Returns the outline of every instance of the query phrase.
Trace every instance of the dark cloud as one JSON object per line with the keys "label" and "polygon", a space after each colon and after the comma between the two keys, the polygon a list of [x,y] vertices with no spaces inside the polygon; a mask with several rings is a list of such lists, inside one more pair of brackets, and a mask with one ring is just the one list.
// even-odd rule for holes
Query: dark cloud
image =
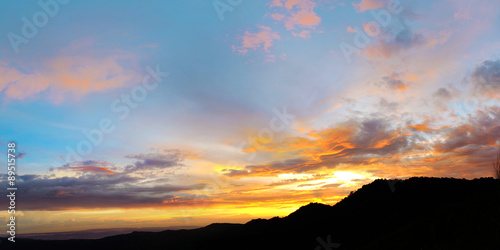
{"label": "dark cloud", "polygon": [[447,88],[443,87],[441,88],[439,88],[434,94],[435,97],[441,98],[447,100],[452,98],[452,94],[451,93]]}
{"label": "dark cloud", "polygon": [[379,82],[379,85],[392,90],[406,90],[408,87],[406,83],[400,78],[399,74],[395,73],[391,74],[393,75],[383,77],[381,82]]}
{"label": "dark cloud", "polygon": [[[128,158],[137,160],[132,164],[120,169],[110,162],[92,160],[72,162],[59,167],[50,168],[51,175],[17,175],[17,182],[19,202],[24,210],[55,210],[81,208],[102,208],[156,206],[163,206],[164,202],[169,201],[177,197],[186,196],[188,200],[190,195],[182,191],[196,190],[204,188],[206,184],[188,185],[173,185],[165,183],[166,179],[162,177],[145,178],[140,170],[160,170],[177,166],[183,166],[182,162],[185,156],[181,150],[167,150],[163,153],[127,155]],[[76,176],[68,176],[58,177],[61,171],[69,171],[76,172]],[[0,181],[0,185],[6,185],[6,176],[4,175]],[[7,202],[5,196],[0,198],[0,202]]]}
{"label": "dark cloud", "polygon": [[225,172],[224,175],[229,176],[235,177],[236,176],[241,176],[248,175],[249,173],[249,171],[247,170],[228,169],[223,169],[222,172]]}
{"label": "dark cloud", "polygon": [[113,164],[103,161],[98,161],[89,160],[85,161],[79,161],[68,163],[60,167],[53,167],[48,171],[72,171],[77,172],[81,174],[91,173],[96,174],[113,174],[116,172],[111,169],[116,169]]}
{"label": "dark cloud", "polygon": [[451,84],[449,84],[445,87],[442,87],[438,89],[432,94],[432,98],[431,101],[436,111],[443,112],[443,113],[451,111],[450,110],[450,104],[452,104],[452,101],[457,99],[461,97],[463,93]]}
{"label": "dark cloud", "polygon": [[331,184],[322,185],[321,187],[322,189],[335,188],[337,188],[341,186],[343,184],[341,183],[333,183]]}
{"label": "dark cloud", "polygon": [[283,172],[299,172],[297,173],[303,172],[307,170],[307,165],[304,164],[308,162],[308,160],[301,158],[297,158],[295,159],[290,159],[283,161],[278,161],[263,165],[252,165],[246,166],[244,170],[225,169],[225,175],[234,177],[238,176],[255,175],[272,175],[279,174]]}
{"label": "dark cloud", "polygon": [[24,157],[27,153],[23,152],[19,152],[16,157],[16,158],[20,159]]}
{"label": "dark cloud", "polygon": [[[78,208],[112,208],[119,207],[126,208],[146,206],[161,206],[164,201],[172,199],[181,191],[199,189],[205,185],[194,185],[184,186],[180,185],[160,184],[144,186],[141,182],[143,178],[133,177],[126,174],[118,173],[111,175],[84,175],[77,177],[59,177],[39,175],[19,175],[17,185],[18,189],[17,194],[23,210],[56,210]],[[7,202],[3,196],[1,202]],[[4,181],[7,176],[1,176]]]}
{"label": "dark cloud", "polygon": [[436,142],[434,146],[438,152],[445,153],[451,152],[456,153],[461,153],[470,155],[477,154],[477,151],[489,146],[494,146],[500,144],[500,107],[492,107],[480,110],[474,115],[469,116],[467,121],[463,124],[450,128],[444,130],[445,138],[442,142]]}
{"label": "dark cloud", "polygon": [[379,26],[381,31],[379,35],[373,37],[375,40],[370,43],[366,48],[364,52],[369,58],[377,60],[381,57],[386,58],[390,58],[398,55],[403,52],[407,53],[412,50],[417,48],[421,48],[427,45],[432,44],[433,40],[415,31],[415,29],[409,25],[411,20],[420,18],[420,16],[416,14],[411,10],[411,6],[406,5],[401,13],[392,16],[390,24],[384,27]]}
{"label": "dark cloud", "polygon": [[349,126],[355,128],[353,133],[349,138],[350,147],[346,148],[339,153],[324,155],[322,159],[329,159],[329,163],[328,166],[335,166],[343,162],[346,163],[350,162],[355,163],[366,161],[366,156],[370,156],[370,158],[380,156],[378,157],[402,153],[410,150],[415,146],[413,142],[414,138],[419,136],[402,132],[400,127],[394,126],[393,121],[388,118],[366,118],[363,120],[352,120],[343,126]]}
{"label": "dark cloud", "polygon": [[475,67],[475,68],[471,75],[471,81],[474,86],[474,90],[479,93],[485,96],[490,97],[498,97],[500,90],[500,60],[486,60],[481,64]]}
{"label": "dark cloud", "polygon": [[178,150],[166,150],[164,154],[156,153],[143,154],[127,155],[126,158],[134,159],[138,160],[132,165],[125,166],[125,172],[130,172],[146,170],[162,169],[180,166],[184,166],[182,162],[186,155],[182,151]]}
{"label": "dark cloud", "polygon": [[417,34],[413,32],[410,28],[410,27],[405,25],[398,33],[396,33],[392,41],[387,42],[390,43],[394,46],[396,46],[400,49],[406,49],[416,45],[419,45],[424,43],[424,38],[421,34]]}

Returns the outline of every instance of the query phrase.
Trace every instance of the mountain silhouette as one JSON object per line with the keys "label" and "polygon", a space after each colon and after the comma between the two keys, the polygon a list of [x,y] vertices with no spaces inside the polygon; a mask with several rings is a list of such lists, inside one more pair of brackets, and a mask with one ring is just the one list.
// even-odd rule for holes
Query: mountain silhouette
{"label": "mountain silhouette", "polygon": [[168,230],[160,232],[136,232],[91,240],[46,240],[16,239],[16,243],[10,243],[4,237],[0,245],[0,249],[223,249],[295,249],[318,250],[349,249],[416,249],[500,249],[500,180],[489,178],[469,180],[463,179],[415,177],[405,180],[376,180],[355,191],[333,206],[317,203],[311,203],[282,218],[276,217],[269,219],[255,219],[243,224],[216,223],[201,228],[186,230]]}

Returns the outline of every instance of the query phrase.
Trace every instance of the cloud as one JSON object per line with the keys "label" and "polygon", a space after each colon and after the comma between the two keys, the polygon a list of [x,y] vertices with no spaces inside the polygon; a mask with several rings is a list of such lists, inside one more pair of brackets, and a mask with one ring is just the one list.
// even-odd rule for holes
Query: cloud
{"label": "cloud", "polygon": [[380,36],[381,38],[368,45],[364,51],[363,50],[364,55],[370,58],[376,58],[378,57],[389,58],[397,54],[401,51],[407,51],[412,48],[422,46],[426,44],[426,40],[422,34],[414,33],[408,26],[404,25],[402,29],[395,33],[388,31],[384,31]]}
{"label": "cloud", "polygon": [[[39,175],[19,175],[17,184],[19,188],[17,192],[23,197],[23,210],[61,210],[81,208],[127,208],[153,206],[161,206],[165,200],[173,199],[179,191],[192,190],[202,188],[202,185],[172,185],[168,184],[146,185],[139,182],[144,179],[133,177],[121,173],[117,173],[112,175],[84,175],[77,177],[58,177]],[[2,196],[1,200],[6,202]],[[5,179],[4,175],[1,179]]]}
{"label": "cloud", "polygon": [[[148,177],[140,174],[140,171],[147,170],[153,171],[178,166],[183,166],[182,161],[186,154],[178,150],[166,150],[162,153],[128,155],[127,158],[138,160],[134,164],[123,167],[117,167],[111,163],[95,160],[72,162],[60,167],[49,169],[55,174],[47,175],[22,175],[18,176],[19,193],[26,199],[23,203],[23,209],[30,210],[62,210],[80,208],[111,208],[120,207],[129,208],[147,206],[161,206],[166,201],[173,199],[179,195],[189,197],[189,194],[183,194],[182,191],[188,191],[203,188],[206,184],[182,185],[167,184],[163,174],[159,179],[157,174]],[[76,172],[78,176],[61,176],[65,171]],[[5,182],[4,177],[0,182]]]}
{"label": "cloud", "polygon": [[458,154],[467,152],[467,154],[472,155],[475,151],[483,149],[490,146],[496,146],[500,145],[500,107],[490,107],[482,110],[478,110],[476,114],[469,116],[466,122],[462,124],[449,128],[443,131],[444,133],[442,142],[436,142],[434,146],[437,152],[442,153],[451,153]]}
{"label": "cloud", "polygon": [[[249,165],[241,169],[227,169],[223,171],[225,175],[239,178],[248,177],[277,176],[281,174],[299,173],[304,174],[316,174],[327,169],[358,170],[379,176],[404,174],[404,176],[421,175],[465,177],[469,178],[487,175],[490,170],[491,158],[500,143],[500,107],[489,107],[478,111],[461,122],[451,126],[443,125],[438,118],[418,122],[403,118],[409,114],[399,116],[395,113],[382,110],[378,113],[365,114],[357,118],[351,118],[330,128],[308,133],[307,137],[292,137],[279,142],[262,143],[259,147],[259,152],[273,153],[291,157],[284,160],[255,165]],[[441,98],[453,98],[454,92],[446,88],[440,88],[434,93]],[[380,105],[392,107],[396,110],[398,104],[381,99]]]}
{"label": "cloud", "polygon": [[347,28],[347,32],[350,33],[357,33],[357,31],[349,26]]}
{"label": "cloud", "polygon": [[126,60],[130,58],[118,54],[114,55],[94,56],[83,54],[82,55],[70,56],[64,55],[49,59],[41,65],[32,70],[27,70],[24,68],[17,68],[5,62],[0,61],[0,89],[6,98],[22,100],[38,97],[48,98],[54,102],[59,103],[69,98],[75,97],[78,98],[88,94],[108,91],[126,86],[136,77],[130,70],[126,70],[119,62],[121,60]]}
{"label": "cloud", "polygon": [[414,21],[419,20],[420,16],[414,13],[409,4],[406,4],[400,13],[391,15],[391,21],[383,26],[374,22],[363,23],[364,37],[363,39],[365,44],[362,48],[363,50],[362,54],[369,59],[376,60],[385,59],[389,59],[396,56],[407,55],[412,55],[413,52],[417,52],[415,57],[420,57],[424,50],[429,50],[434,48],[447,42],[452,34],[452,28],[447,28],[439,31],[420,29],[416,30],[413,26]]}
{"label": "cloud", "polygon": [[438,89],[432,94],[433,100],[433,105],[437,111],[442,112],[447,112],[452,110],[450,108],[453,103],[451,102],[455,100],[462,96],[462,92],[449,83],[446,87],[442,87]]}
{"label": "cloud", "polygon": [[258,48],[262,48],[268,53],[270,52],[269,48],[273,45],[273,40],[279,40],[280,36],[276,32],[272,32],[271,28],[264,26],[258,26],[261,31],[257,33],[253,33],[246,31],[244,36],[240,38],[242,41],[241,46],[237,47],[233,46],[233,50],[235,50],[242,54],[247,54],[249,49],[257,50]]}
{"label": "cloud", "polygon": [[94,161],[88,160],[90,161],[79,161],[66,164],[64,166],[51,168],[50,171],[71,171],[80,173],[84,174],[88,173],[97,174],[110,174],[110,175],[115,173],[115,171],[113,171],[108,167],[113,167],[113,164],[108,163],[106,162],[98,161]]}
{"label": "cloud", "polygon": [[247,170],[228,169],[223,169],[222,172],[225,172],[224,175],[233,177],[236,176],[244,176],[249,174],[249,171]]}
{"label": "cloud", "polygon": [[361,2],[357,4],[356,3],[352,3],[352,4],[357,12],[363,12],[367,10],[379,9],[385,5],[385,1],[383,0],[361,0]]}
{"label": "cloud", "polygon": [[380,111],[388,113],[397,111],[400,107],[400,104],[396,102],[387,101],[386,99],[382,98],[381,98],[377,106]]}
{"label": "cloud", "polygon": [[434,97],[435,96],[439,98],[445,99],[447,100],[452,98],[452,94],[451,93],[447,88],[443,87],[441,88],[440,88],[434,93]]}
{"label": "cloud", "polygon": [[393,90],[397,90],[402,91],[407,90],[408,86],[401,78],[400,74],[396,73],[394,73],[388,76],[384,76],[379,84],[389,89]]}
{"label": "cloud", "polygon": [[498,98],[500,91],[500,60],[487,60],[475,67],[475,68],[471,75],[471,81],[476,92],[486,97],[493,98]]}
{"label": "cloud", "polygon": [[271,14],[271,17],[275,20],[281,21],[282,20],[285,18],[285,15],[277,13],[273,13],[275,14]]}
{"label": "cloud", "polygon": [[[196,199],[189,192],[205,188],[206,183],[197,183],[190,185],[182,185],[166,183],[171,179],[166,177],[170,175],[163,170],[179,166],[186,166],[181,162],[187,157],[193,156],[185,152],[177,149],[167,149],[156,153],[138,154],[127,155],[126,158],[136,160],[132,163],[121,168],[110,162],[93,160],[71,162],[60,167],[51,167],[49,174],[43,175],[36,174],[24,175],[19,175],[16,180],[19,187],[18,191],[25,201],[23,203],[23,210],[61,210],[83,208],[130,208],[164,206],[166,201],[170,201],[177,197],[181,197],[185,200]],[[2,175],[0,179],[0,185],[7,181],[6,175]],[[0,197],[1,202],[6,198]]]}
{"label": "cloud", "polygon": [[147,170],[162,169],[170,168],[180,166],[185,166],[182,162],[187,154],[179,150],[173,149],[175,150],[165,150],[165,153],[160,154],[160,153],[137,154],[133,155],[127,155],[126,158],[138,160],[134,164],[126,166],[125,169],[126,172],[131,172]]}
{"label": "cloud", "polygon": [[281,15],[276,13],[271,15],[274,20],[283,21],[285,26],[287,30],[292,30],[298,28],[302,28],[313,29],[320,24],[321,18],[315,13],[314,8],[316,7],[316,3],[311,0],[273,0],[270,6],[272,8],[278,7],[284,11]]}
{"label": "cloud", "polygon": [[298,172],[302,172],[305,166],[303,165],[308,161],[300,158],[295,159],[290,159],[283,161],[273,162],[268,164],[262,165],[254,165],[246,166],[245,170],[225,169],[223,170],[225,175],[233,177],[240,176],[245,176],[249,175],[254,176],[272,176],[277,175],[281,173]]}
{"label": "cloud", "polygon": [[290,138],[285,142],[263,144],[259,147],[262,151],[293,155],[301,157],[265,164],[247,166],[243,169],[226,169],[225,174],[229,176],[275,176],[279,174],[313,172],[323,167],[334,168],[340,165],[361,165],[383,160],[386,157],[391,157],[406,153],[416,147],[415,142],[419,135],[409,128],[402,128],[394,127],[391,120],[387,118],[367,118],[362,120],[351,119],[331,128],[320,131],[308,133],[309,138],[300,137]]}
{"label": "cloud", "polygon": [[299,33],[296,33],[292,32],[292,33],[295,37],[308,38],[310,37],[310,31],[304,30]]}

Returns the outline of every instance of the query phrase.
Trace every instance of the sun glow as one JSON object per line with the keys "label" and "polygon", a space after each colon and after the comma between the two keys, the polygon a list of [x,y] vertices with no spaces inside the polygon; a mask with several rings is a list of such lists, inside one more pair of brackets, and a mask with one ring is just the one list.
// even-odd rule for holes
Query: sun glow
{"label": "sun glow", "polygon": [[366,178],[365,176],[351,172],[345,171],[338,171],[333,174],[333,177],[341,182],[345,182],[347,183],[355,179],[362,179]]}

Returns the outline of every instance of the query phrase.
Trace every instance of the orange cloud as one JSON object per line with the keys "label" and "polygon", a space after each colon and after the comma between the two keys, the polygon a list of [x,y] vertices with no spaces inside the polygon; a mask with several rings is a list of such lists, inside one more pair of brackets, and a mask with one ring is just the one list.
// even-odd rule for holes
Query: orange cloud
{"label": "orange cloud", "polygon": [[353,170],[370,173],[379,177],[396,177],[401,176],[408,177],[416,175],[462,177],[477,177],[489,175],[491,159],[500,143],[500,127],[498,126],[500,118],[500,108],[492,107],[484,110],[480,110],[467,121],[452,127],[435,124],[428,120],[418,123],[405,123],[397,125],[390,119],[376,118],[352,119],[331,128],[312,132],[303,137],[293,137],[279,141],[259,142],[250,148],[257,152],[274,153],[284,160],[252,165],[237,169],[223,169],[224,175],[240,178],[245,177],[275,177],[281,174],[295,173],[300,174],[316,174],[327,169],[344,170],[349,171]]}
{"label": "orange cloud", "polygon": [[382,0],[361,0],[360,4],[352,3],[354,7],[357,12],[363,12],[367,10],[377,9],[383,7],[385,4],[386,3]]}
{"label": "orange cloud", "polygon": [[248,53],[248,49],[253,49],[255,50],[262,47],[268,54],[270,52],[269,48],[273,45],[273,41],[278,39],[279,41],[280,37],[276,32],[272,32],[272,30],[270,27],[262,26],[258,26],[261,31],[257,33],[252,33],[247,30],[242,38],[242,43],[240,47],[233,46],[233,50],[235,50],[242,54]]}

